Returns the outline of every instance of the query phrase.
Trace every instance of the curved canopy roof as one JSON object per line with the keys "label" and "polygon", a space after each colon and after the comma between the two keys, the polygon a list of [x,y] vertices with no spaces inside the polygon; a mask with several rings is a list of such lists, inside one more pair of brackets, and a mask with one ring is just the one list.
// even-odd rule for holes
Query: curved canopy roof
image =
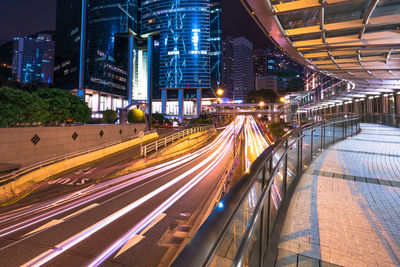
{"label": "curved canopy roof", "polygon": [[328,75],[353,82],[355,84],[353,93],[384,92],[391,92],[395,89],[400,89],[400,0],[279,0],[241,0],[245,7],[268,36],[275,41],[280,48],[288,53],[293,59],[310,68]]}

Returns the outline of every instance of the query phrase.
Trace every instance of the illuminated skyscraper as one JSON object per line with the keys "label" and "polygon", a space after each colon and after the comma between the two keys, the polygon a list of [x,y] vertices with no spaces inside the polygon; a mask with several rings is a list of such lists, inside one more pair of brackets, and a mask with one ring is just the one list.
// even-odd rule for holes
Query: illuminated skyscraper
{"label": "illuminated skyscraper", "polygon": [[126,106],[130,95],[130,79],[131,71],[130,58],[133,50],[131,50],[134,32],[138,29],[138,9],[137,0],[59,0],[57,3],[56,58],[55,74],[56,84],[62,88],[70,90],[76,89],[79,96],[85,99],[94,112]]}
{"label": "illuminated skyscraper", "polygon": [[57,8],[55,40],[56,44],[55,49],[54,83],[58,87],[67,90],[71,90],[79,88],[80,63],[81,59],[81,48],[85,43],[85,39],[81,40],[82,36],[81,30],[82,30],[81,24],[82,18],[82,0],[57,0]]}
{"label": "illuminated skyscraper", "polygon": [[211,89],[206,95],[210,97],[214,97],[216,92],[220,87],[222,83],[222,54],[221,25],[221,17],[222,13],[221,0],[210,0],[210,59]]}
{"label": "illuminated skyscraper", "polygon": [[227,91],[232,92],[233,92],[233,66],[234,68],[233,61],[233,41],[232,37],[228,36],[222,43],[222,49],[221,54],[222,52],[222,88]]}
{"label": "illuminated skyscraper", "polygon": [[162,113],[167,113],[167,90],[178,90],[178,115],[181,121],[184,115],[184,89],[196,89],[197,107],[197,116],[201,111],[201,107],[202,89],[210,89],[210,0],[190,0],[186,1],[174,0],[160,0],[158,1],[142,1],[142,36],[149,36],[148,40],[152,42],[153,38],[158,39],[157,45],[160,52],[159,56],[160,60],[159,62],[160,70],[158,78],[158,82],[162,93]]}
{"label": "illuminated skyscraper", "polygon": [[253,66],[254,68],[253,59],[253,44],[249,40],[244,37],[233,38],[233,85],[236,98],[240,99],[244,99],[247,95],[248,92],[254,90],[254,73]]}
{"label": "illuminated skyscraper", "polygon": [[[66,89],[79,89],[90,106],[92,101],[99,111],[111,108],[115,109],[115,105],[110,105],[110,98],[121,97],[133,104],[148,103],[148,112],[151,112],[150,96],[162,95],[162,113],[167,114],[167,91],[178,98],[177,105],[178,115],[182,121],[184,115],[200,115],[201,109],[202,89],[206,92],[220,84],[220,0],[203,0],[164,0],[150,1],[128,0],[59,0],[57,11],[57,53],[59,60],[55,68],[57,80]],[[187,108],[183,100],[186,95],[197,102],[196,109]],[[88,95],[89,90],[97,92],[98,96]],[[79,67],[75,65],[79,56]],[[213,30],[210,37],[210,26]],[[63,45],[63,39],[68,41]],[[70,75],[73,70],[74,76]],[[210,80],[214,81],[212,86]]]}
{"label": "illuminated skyscraper", "polygon": [[36,38],[20,37],[14,38],[13,49],[13,75],[16,80],[24,83],[33,82],[38,82],[51,84],[53,81],[54,48],[54,43],[52,40],[51,35],[45,34],[39,34]]}

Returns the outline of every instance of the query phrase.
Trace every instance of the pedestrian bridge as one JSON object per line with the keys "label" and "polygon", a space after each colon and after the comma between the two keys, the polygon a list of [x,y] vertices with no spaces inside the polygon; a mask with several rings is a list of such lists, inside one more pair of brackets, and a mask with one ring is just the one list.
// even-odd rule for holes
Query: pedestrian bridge
{"label": "pedestrian bridge", "polygon": [[400,260],[400,129],[379,124],[363,123],[361,116],[349,116],[345,118],[313,123],[294,130],[266,149],[252,165],[249,173],[245,174],[222,200],[174,262],[173,266],[321,266],[328,264],[335,266],[345,266],[353,264],[357,266],[377,265],[382,266],[399,266]]}

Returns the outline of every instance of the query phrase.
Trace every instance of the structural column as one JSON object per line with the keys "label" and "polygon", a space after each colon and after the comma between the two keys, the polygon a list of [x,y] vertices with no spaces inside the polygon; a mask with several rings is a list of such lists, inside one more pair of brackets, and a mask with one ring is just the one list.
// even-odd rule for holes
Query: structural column
{"label": "structural column", "polygon": [[152,100],[153,72],[153,37],[149,36],[147,41],[148,43],[148,49],[147,53],[148,57],[147,74],[147,112],[150,116],[150,120],[151,122],[152,106]]}
{"label": "structural column", "polygon": [[178,89],[178,111],[179,121],[182,122],[183,122],[184,110],[184,89]]}
{"label": "structural column", "polygon": [[395,126],[398,127],[398,116],[397,118],[398,112],[398,96],[399,96],[396,92],[394,95],[394,108],[395,122]]}
{"label": "structural column", "polygon": [[162,89],[161,92],[161,108],[162,108],[161,112],[162,114],[166,114],[167,102],[167,91],[166,89]]}
{"label": "structural column", "polygon": [[202,108],[202,89],[197,89],[196,92],[196,105],[197,103],[196,116],[199,117],[200,117]]}
{"label": "structural column", "polygon": [[81,22],[81,26],[80,47],[80,59],[79,80],[79,89],[84,89],[85,68],[86,58],[86,52],[85,54],[86,48],[86,34],[87,14],[87,0],[82,0],[82,7]]}
{"label": "structural column", "polygon": [[128,82],[128,99],[129,105],[132,104],[132,99],[133,81],[133,69],[134,43],[134,37],[135,36],[131,35],[129,37],[129,63]]}

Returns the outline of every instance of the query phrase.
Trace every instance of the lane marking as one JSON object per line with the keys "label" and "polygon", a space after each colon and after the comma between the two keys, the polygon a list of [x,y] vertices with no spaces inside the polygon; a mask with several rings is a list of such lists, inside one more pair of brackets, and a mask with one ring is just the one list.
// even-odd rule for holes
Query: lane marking
{"label": "lane marking", "polygon": [[99,205],[100,204],[95,203],[93,204],[88,206],[80,210],[65,217],[61,219],[55,219],[37,228],[30,232],[23,235],[22,237],[25,237],[36,233],[43,230],[50,228],[63,222],[77,215],[93,208]]}
{"label": "lane marking", "polygon": [[[226,146],[226,144],[231,144],[233,140],[230,131],[224,131],[218,138],[211,143],[211,147],[206,147],[204,150],[200,149],[201,153],[195,153],[192,155],[196,158],[212,150],[212,148],[217,147],[217,151],[215,151],[199,164],[190,170],[180,175],[171,181],[138,200],[98,222],[90,227],[71,237],[42,254],[38,256],[34,259],[26,263],[25,266],[30,265],[39,266],[47,262],[90,236],[125,214],[143,203],[154,196],[163,191],[193,172],[205,165],[215,157],[215,156],[220,154],[220,150],[223,150],[223,154],[226,154],[227,149],[231,146]],[[155,218],[151,220],[145,219],[149,223],[158,217],[163,211],[159,210],[160,211],[151,218]],[[176,201],[176,198],[174,202],[170,200],[164,203],[166,209]],[[196,182],[187,188],[185,191],[189,190],[192,187],[199,182],[199,176]],[[205,172],[208,173],[212,170],[207,168],[199,173],[201,174]],[[192,156],[184,157],[188,162]],[[164,163],[170,167],[171,167],[170,162]],[[140,224],[143,228],[147,226],[146,224]],[[217,163],[221,161],[222,158],[218,158]],[[181,157],[175,161],[182,161]],[[128,237],[122,245],[124,245],[129,238]],[[137,230],[141,231],[140,226]],[[243,124],[243,120],[239,121]],[[185,193],[181,191],[181,195]],[[131,239],[134,235],[130,235]]]}
{"label": "lane marking", "polygon": [[220,147],[205,159],[204,161],[160,187],[150,193],[135,201],[114,213],[105,218],[97,223],[85,229],[77,234],[55,246],[54,248],[41,254],[37,257],[31,260],[24,265],[29,266],[40,266],[56,257],[60,254],[92,235],[109,224],[113,222],[155,196],[162,192],[166,189],[185,178],[192,173],[203,167],[205,165],[209,163],[215,156],[219,155],[220,151],[224,147],[226,150],[225,144],[231,142],[225,139],[221,141]]}
{"label": "lane marking", "polygon": [[124,244],[124,245],[117,253],[114,257],[115,258],[116,258],[123,253],[140,242],[142,240],[145,238],[144,234],[154,226],[166,216],[168,214],[163,213],[159,216],[143,230],[137,235],[135,235],[128,241]]}
{"label": "lane marking", "polygon": [[98,203],[93,203],[93,204],[86,207],[80,210],[65,217],[60,220],[66,220],[77,215],[93,208],[99,205]]}
{"label": "lane marking", "polygon": [[44,230],[48,228],[50,228],[63,222],[64,221],[59,219],[55,219],[37,228],[32,231],[21,236],[21,237],[25,237],[36,233],[40,231]]}

